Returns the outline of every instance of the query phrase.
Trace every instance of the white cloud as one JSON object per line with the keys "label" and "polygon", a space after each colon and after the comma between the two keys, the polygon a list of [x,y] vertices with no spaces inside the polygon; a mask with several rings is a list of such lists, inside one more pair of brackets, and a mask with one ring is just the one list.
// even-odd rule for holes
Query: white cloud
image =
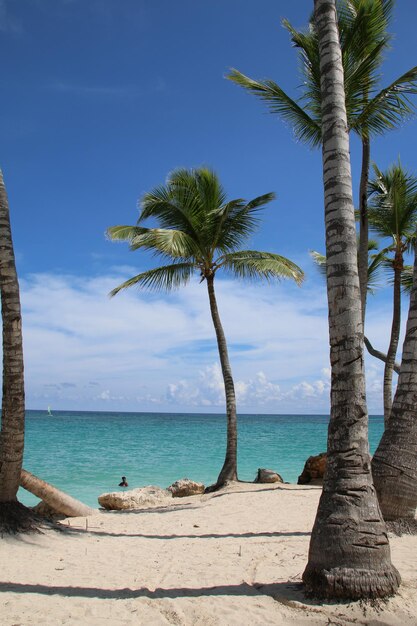
{"label": "white cloud", "polygon": [[[49,404],[55,408],[94,409],[103,406],[120,410],[185,410],[190,407],[216,411],[224,411],[224,389],[205,285],[195,281],[181,291],[164,296],[130,290],[110,299],[107,295],[112,288],[133,273],[133,268],[113,268],[112,274],[93,277],[46,274],[30,275],[21,281],[27,397],[28,408],[41,408]],[[219,308],[228,342],[239,410],[295,413],[328,412],[330,375],[328,356],[327,314],[324,290],[306,286],[300,289],[288,285],[264,286],[244,285],[237,281],[217,280],[217,291]],[[373,413],[381,411],[381,364],[367,358],[369,408]],[[389,322],[389,312],[372,323],[370,314],[369,331],[378,347],[383,347]]]}
{"label": "white cloud", "polygon": [[[235,389],[238,408],[267,408],[269,413],[273,407],[284,407],[287,411],[305,400],[318,399],[327,399],[330,388],[329,380],[316,380],[311,383],[303,381],[283,391],[279,384],[268,379],[263,371],[259,371],[249,380],[235,380]],[[199,378],[194,383],[184,380],[168,384],[167,398],[174,403],[180,402],[185,405],[191,406],[217,406],[224,410],[225,398],[224,385],[220,366],[216,363],[199,372]]]}

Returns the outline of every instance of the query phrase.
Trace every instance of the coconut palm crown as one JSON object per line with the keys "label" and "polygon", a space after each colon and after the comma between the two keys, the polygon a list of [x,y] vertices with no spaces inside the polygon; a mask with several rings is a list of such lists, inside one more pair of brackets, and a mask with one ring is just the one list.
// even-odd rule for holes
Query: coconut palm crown
{"label": "coconut palm crown", "polygon": [[[275,279],[289,278],[300,284],[303,278],[303,272],[297,265],[281,255],[241,248],[259,226],[259,211],[275,197],[273,193],[262,195],[248,202],[242,199],[227,200],[226,194],[216,174],[208,168],[188,169],[179,169],[170,174],[166,183],[145,194],[140,202],[141,212],[136,226],[115,226],[108,229],[108,236],[113,240],[129,241],[131,250],[144,249],[151,250],[167,264],[143,272],[131,278],[112,290],[111,297],[124,289],[134,286],[162,290],[171,290],[187,284],[195,271],[207,285],[211,312],[216,334],[225,388],[227,420],[227,445],[225,461],[215,486],[220,487],[228,480],[237,480],[237,424],[234,385],[228,355],[226,341],[219,314],[214,289],[214,277],[220,269],[240,278],[249,279]],[[147,228],[143,224],[149,217],[157,221],[158,227]]]}
{"label": "coconut palm crown", "polygon": [[[387,31],[395,0],[338,0],[337,5],[338,30],[341,47],[347,120],[348,129],[360,137],[362,145],[362,163],[359,189],[360,239],[358,262],[363,321],[365,322],[368,242],[367,190],[370,160],[370,137],[383,134],[389,130],[397,128],[416,111],[410,96],[417,94],[417,66],[413,67],[381,89],[380,83],[382,58],[389,46],[391,36]],[[266,102],[272,113],[276,113],[291,126],[297,138],[314,147],[322,143],[322,120],[318,36],[313,17],[306,32],[296,30],[287,20],[283,20],[284,27],[289,31],[293,45],[299,53],[301,76],[301,98],[293,99],[273,80],[253,80],[233,68],[227,77]]]}
{"label": "coconut palm crown", "polygon": [[[380,84],[380,69],[384,52],[388,49],[391,36],[386,30],[391,17],[394,0],[342,0],[337,3],[338,26],[344,74],[345,97],[348,128],[362,137],[383,134],[390,129],[398,128],[416,109],[409,96],[417,93],[417,66],[410,69],[381,89]],[[314,147],[322,143],[322,123],[319,54],[317,30],[312,17],[307,31],[297,31],[286,18],[281,22],[290,34],[292,43],[299,53],[302,93],[300,98],[292,99],[273,79],[255,80],[232,68],[227,78],[265,101],[271,112],[280,115],[292,128],[298,139]]]}
{"label": "coconut palm crown", "polygon": [[[249,202],[239,198],[227,201],[225,192],[214,172],[206,168],[192,170],[179,169],[170,174],[166,184],[146,193],[140,202],[141,212],[136,226],[115,226],[108,229],[110,239],[129,241],[131,251],[141,248],[153,250],[163,259],[175,262],[142,273],[124,282],[111,292],[112,297],[123,289],[136,285],[155,289],[169,290],[187,284],[194,272],[199,272],[202,280],[214,275],[221,268],[241,278],[290,278],[300,283],[304,275],[299,267],[284,257],[276,254],[241,249],[242,245],[257,228],[259,224],[258,212],[276,196],[272,193],[257,197]],[[160,228],[146,228],[141,225],[148,218],[155,218],[160,223]]]}

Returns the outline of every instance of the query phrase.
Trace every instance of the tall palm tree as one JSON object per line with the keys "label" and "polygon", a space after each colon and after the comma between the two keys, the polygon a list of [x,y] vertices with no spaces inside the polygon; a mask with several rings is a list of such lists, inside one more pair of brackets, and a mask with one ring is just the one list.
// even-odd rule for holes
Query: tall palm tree
{"label": "tall palm tree", "polygon": [[372,460],[372,471],[380,505],[385,520],[398,520],[405,519],[416,527],[415,514],[417,502],[417,357],[417,248],[415,254],[413,279],[405,339],[403,345],[401,369],[388,424]]}
{"label": "tall palm tree", "polygon": [[[258,197],[248,202],[242,199],[227,201],[225,192],[215,174],[206,168],[191,170],[180,169],[171,173],[165,185],[156,188],[142,197],[140,215],[136,226],[115,226],[108,229],[110,239],[128,241],[132,251],[140,248],[153,250],[164,260],[171,263],[144,272],[126,281],[111,292],[112,297],[123,289],[134,286],[166,290],[174,289],[186,284],[196,271],[206,283],[211,313],[216,335],[225,389],[227,421],[227,443],[225,460],[215,486],[220,487],[230,480],[237,480],[237,423],[235,390],[225,336],[219,315],[214,286],[215,276],[220,269],[225,270],[238,277],[252,279],[289,278],[300,284],[304,275],[299,267],[286,258],[272,253],[241,249],[242,245],[254,231],[260,221],[257,216],[260,209],[275,197],[272,193]],[[158,221],[160,228],[147,228],[142,225],[149,217]]]}
{"label": "tall palm tree", "polygon": [[0,169],[0,281],[3,351],[3,388],[0,442],[0,532],[17,532],[32,529],[33,517],[29,510],[18,502],[17,495],[20,482],[24,445],[25,413],[24,373],[19,285],[16,270],[7,194],[2,173]]}
{"label": "tall palm tree", "polygon": [[381,172],[374,163],[374,176],[369,183],[370,200],[369,205],[369,223],[372,229],[380,236],[390,238],[392,242],[383,252],[387,255],[391,254],[392,258],[386,257],[385,263],[393,273],[393,314],[390,340],[384,368],[383,396],[384,400],[384,422],[386,428],[390,416],[392,404],[392,380],[399,340],[401,319],[401,297],[402,275],[404,271],[404,253],[414,240],[417,220],[417,177],[405,171],[400,163],[392,165],[386,172]]}
{"label": "tall palm tree", "polygon": [[363,360],[363,330],[360,291],[357,263],[357,251],[346,112],[345,105],[341,51],[338,34],[335,0],[315,0],[315,17],[319,46],[322,99],[323,173],[325,208],[326,245],[331,373],[331,411],[328,435],[327,467],[323,488],[311,537],[308,562],[303,577],[307,592],[319,597],[356,599],[391,595],[397,588],[401,578],[391,563],[389,542],[372,482],[368,441],[368,427]]}
{"label": "tall palm tree", "polygon": [[[370,142],[372,137],[397,127],[414,112],[414,106],[408,96],[417,93],[417,67],[413,67],[381,90],[378,84],[383,56],[389,44],[390,38],[387,29],[395,0],[339,0],[338,5],[338,24],[341,45],[348,128],[360,137],[362,145],[362,163],[359,193],[360,239],[358,259],[363,321],[365,318],[368,244],[367,193],[370,159]],[[301,62],[302,82],[302,97],[295,101],[273,80],[256,81],[233,68],[227,77],[266,102],[272,113],[276,113],[291,125],[297,138],[314,147],[322,143],[321,118],[321,100],[319,58],[317,29],[312,19],[308,32],[296,31],[286,19],[282,22],[290,34],[293,45],[298,49]]]}

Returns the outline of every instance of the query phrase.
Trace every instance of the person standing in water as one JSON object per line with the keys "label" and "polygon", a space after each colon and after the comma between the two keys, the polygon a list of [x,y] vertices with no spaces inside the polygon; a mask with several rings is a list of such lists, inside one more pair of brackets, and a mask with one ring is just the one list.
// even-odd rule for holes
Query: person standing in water
{"label": "person standing in water", "polygon": [[119,484],[119,487],[128,487],[128,484],[125,476],[122,476],[122,480]]}

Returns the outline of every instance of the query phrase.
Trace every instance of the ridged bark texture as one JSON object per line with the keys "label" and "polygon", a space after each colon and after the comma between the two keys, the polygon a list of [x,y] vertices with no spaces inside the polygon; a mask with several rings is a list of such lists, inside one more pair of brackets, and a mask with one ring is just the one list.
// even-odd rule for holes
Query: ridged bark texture
{"label": "ridged bark texture", "polygon": [[393,374],[398,346],[400,333],[401,319],[401,274],[403,267],[402,254],[397,254],[394,263],[393,309],[393,314],[390,341],[384,368],[383,390],[384,408],[384,426],[387,428],[391,413],[392,405],[392,384]]}
{"label": "ridged bark texture", "polygon": [[402,362],[397,387],[389,420],[377,450],[372,461],[372,469],[374,481],[383,515],[386,520],[395,520],[405,518],[414,519],[417,505],[417,249],[415,255],[413,281],[406,331],[402,354]]}
{"label": "ridged bark texture", "polygon": [[368,137],[362,137],[362,161],[359,196],[359,223],[360,227],[359,232],[358,267],[359,278],[361,298],[362,314],[362,322],[365,323],[366,308],[368,281],[368,250],[369,232],[368,221],[367,198],[367,190],[369,177],[370,155],[370,141]]}
{"label": "ridged bark texture", "polygon": [[206,277],[211,313],[216,335],[221,366],[225,388],[227,423],[227,433],[226,454],[224,463],[216,483],[216,489],[222,486],[228,481],[233,480],[237,480],[237,424],[236,401],[233,377],[229,360],[226,340],[219,314],[217,304],[214,287],[214,273]]}
{"label": "ridged bark texture", "polygon": [[362,312],[357,264],[357,251],[350,165],[348,133],[345,106],[343,74],[334,0],[315,0],[315,16],[319,40],[321,76],[323,134],[323,178],[324,182],[328,300],[331,370],[331,411],[328,438],[327,466],[322,493],[311,537],[308,563],[303,575],[307,594],[323,598],[353,599],[383,597],[394,593],[400,582],[399,574],[391,564],[388,538],[372,482],[368,441],[368,426],[363,365],[363,335]]}
{"label": "ridged bark texture", "polygon": [[23,457],[25,414],[24,376],[20,299],[18,280],[16,270],[10,222],[8,200],[1,170],[0,172],[0,286],[3,332],[3,388],[1,430],[0,437],[0,504],[5,503],[16,502]]}

